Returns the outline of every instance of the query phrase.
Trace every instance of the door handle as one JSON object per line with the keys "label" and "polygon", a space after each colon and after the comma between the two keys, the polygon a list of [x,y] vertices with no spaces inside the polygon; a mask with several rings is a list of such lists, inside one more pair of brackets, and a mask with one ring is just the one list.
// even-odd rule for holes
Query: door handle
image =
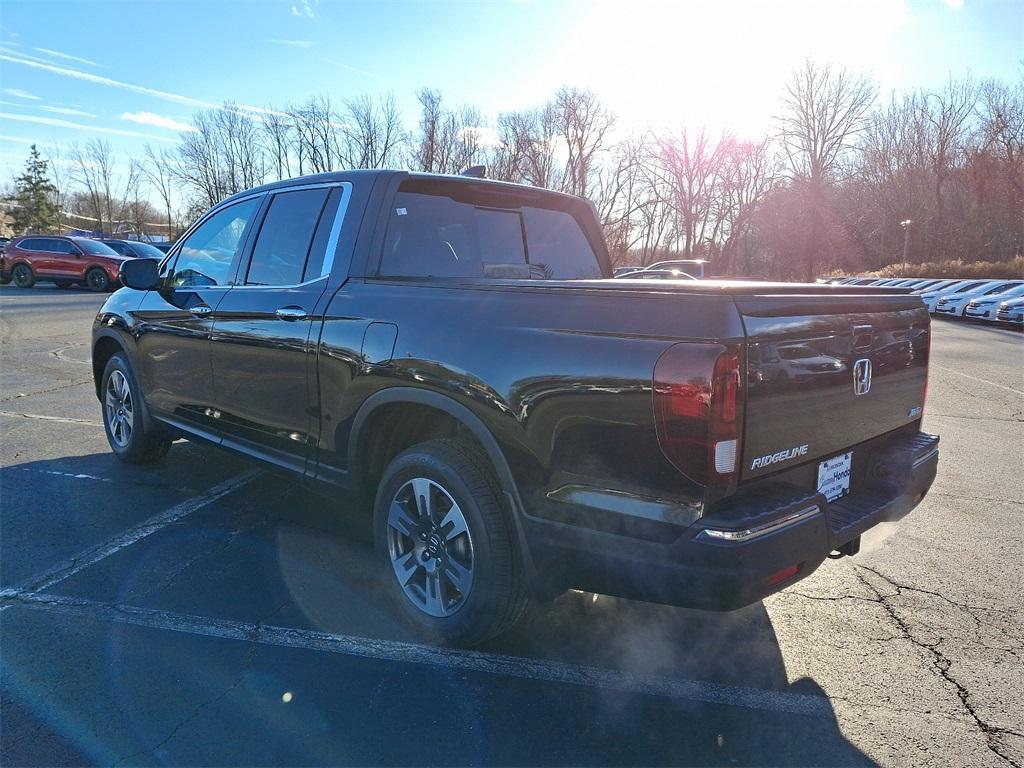
{"label": "door handle", "polygon": [[303,319],[307,317],[308,313],[303,309],[296,307],[284,307],[276,310],[275,314],[280,319],[291,321]]}
{"label": "door handle", "polygon": [[210,314],[213,310],[210,306],[204,305],[201,305],[190,308],[190,312],[195,315],[205,315]]}

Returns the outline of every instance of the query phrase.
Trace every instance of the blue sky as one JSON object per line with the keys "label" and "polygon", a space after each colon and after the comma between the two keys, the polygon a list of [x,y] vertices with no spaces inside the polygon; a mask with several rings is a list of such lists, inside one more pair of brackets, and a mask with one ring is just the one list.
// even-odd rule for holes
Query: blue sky
{"label": "blue sky", "polygon": [[807,56],[872,74],[884,93],[916,86],[938,87],[950,76],[1018,78],[1024,56],[1024,0],[793,0],[773,2],[542,2],[334,2],[311,0],[269,0],[265,2],[60,2],[3,0],[0,12],[0,173],[5,179],[22,165],[30,141],[46,147],[103,136],[122,157],[139,154],[146,142],[171,148],[194,111],[227,99],[255,106],[281,106],[323,93],[339,100],[362,94],[394,93],[411,129],[415,120],[415,91],[424,85],[441,89],[450,104],[474,103],[492,120],[498,111],[540,104],[563,83],[596,89],[619,115],[622,130],[694,124],[729,127],[741,135],[758,135],[770,125],[785,76]]}

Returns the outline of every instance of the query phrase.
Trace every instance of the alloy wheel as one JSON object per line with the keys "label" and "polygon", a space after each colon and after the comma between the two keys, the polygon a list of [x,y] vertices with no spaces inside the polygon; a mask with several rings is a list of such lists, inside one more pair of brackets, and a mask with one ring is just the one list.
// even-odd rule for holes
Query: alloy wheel
{"label": "alloy wheel", "polygon": [[129,384],[127,378],[121,370],[115,370],[111,372],[107,383],[105,395],[105,410],[107,424],[111,437],[118,447],[123,448],[127,447],[132,436],[134,421],[133,401]]}
{"label": "alloy wheel", "polygon": [[31,272],[29,268],[20,264],[14,267],[12,278],[14,283],[17,287],[28,287],[31,283]]}
{"label": "alloy wheel", "polygon": [[87,283],[89,288],[94,291],[101,291],[105,290],[108,284],[108,279],[105,273],[99,269],[93,269],[86,276]]}
{"label": "alloy wheel", "polygon": [[420,610],[431,616],[444,617],[454,614],[465,604],[473,585],[474,571],[474,554],[472,540],[464,514],[450,493],[438,483],[426,478],[419,477],[408,481],[400,487],[391,501],[387,521],[387,547],[393,570],[407,599]]}

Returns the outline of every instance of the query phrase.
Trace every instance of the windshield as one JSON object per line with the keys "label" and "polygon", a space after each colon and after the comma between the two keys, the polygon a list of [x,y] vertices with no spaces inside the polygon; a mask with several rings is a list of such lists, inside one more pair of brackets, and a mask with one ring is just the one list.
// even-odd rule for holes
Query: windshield
{"label": "windshield", "polygon": [[111,248],[105,244],[94,240],[84,239],[75,239],[74,242],[84,253],[92,255],[103,256],[117,256],[118,254]]}
{"label": "windshield", "polygon": [[150,244],[142,242],[132,242],[130,245],[131,250],[141,257],[160,259],[166,254]]}

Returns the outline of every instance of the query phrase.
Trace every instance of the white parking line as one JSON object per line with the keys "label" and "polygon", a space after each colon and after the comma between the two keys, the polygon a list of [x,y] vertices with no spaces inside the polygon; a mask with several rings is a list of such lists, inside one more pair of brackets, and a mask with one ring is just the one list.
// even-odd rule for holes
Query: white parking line
{"label": "white parking line", "polygon": [[961,371],[931,362],[929,366],[976,381],[988,384],[995,387],[1017,394],[1024,395],[1024,391],[1000,384],[989,380],[964,373]]}
{"label": "white parking line", "polygon": [[113,482],[112,478],[107,478],[81,473],[73,473],[50,470],[44,470],[25,467],[9,467],[8,469],[39,474],[43,474],[68,478],[73,479],[82,479],[105,482]]}
{"label": "white parking line", "polygon": [[250,470],[222,482],[199,496],[187,500],[123,532],[114,538],[85,551],[31,578],[18,587],[0,590],[0,598],[6,598],[19,593],[41,591],[61,582],[90,566],[143,539],[210,504],[229,493],[244,486],[259,474],[258,470]]}
{"label": "white parking line", "polygon": [[103,423],[86,420],[67,417],[61,417],[38,414],[12,412],[4,410],[0,410],[0,416],[5,417],[50,421],[64,423],[84,425],[103,428]]}
{"label": "white parking line", "polygon": [[689,680],[675,679],[559,662],[314,631],[209,618],[166,611],[104,603],[76,598],[28,593],[10,595],[16,602],[7,604],[105,621],[190,634],[389,661],[416,664],[544,682],[552,682],[635,694],[654,695],[712,704],[830,718],[834,716],[830,701],[825,697]]}

